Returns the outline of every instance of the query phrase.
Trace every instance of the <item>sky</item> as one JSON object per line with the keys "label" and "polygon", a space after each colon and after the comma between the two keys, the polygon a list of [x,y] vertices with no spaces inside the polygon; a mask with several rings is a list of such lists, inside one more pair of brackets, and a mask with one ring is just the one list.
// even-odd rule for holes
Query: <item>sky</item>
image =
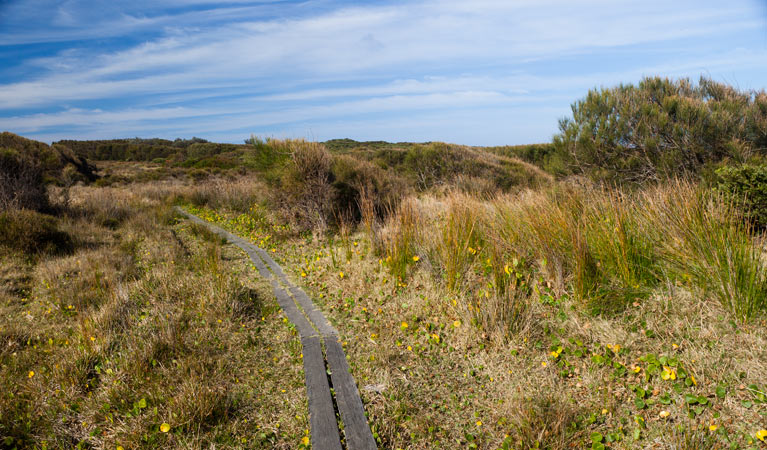
{"label": "sky", "polygon": [[592,89],[639,82],[645,76],[689,77],[696,82],[702,75],[747,90],[767,89],[767,0],[692,1],[546,0],[396,0],[392,1],[186,0],[0,0],[0,129],[39,140],[157,137],[169,139],[199,137],[219,142],[241,142],[252,135],[281,138],[381,140],[394,141],[442,141],[468,145],[507,145],[548,142],[558,130],[558,120],[570,115],[570,105]]}

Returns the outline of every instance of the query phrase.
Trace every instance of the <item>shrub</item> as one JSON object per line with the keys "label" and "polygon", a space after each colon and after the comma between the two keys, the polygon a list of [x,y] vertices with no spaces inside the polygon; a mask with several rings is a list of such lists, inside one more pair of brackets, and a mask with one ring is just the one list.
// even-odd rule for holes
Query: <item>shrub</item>
{"label": "shrub", "polygon": [[286,164],[290,157],[291,152],[290,147],[291,140],[279,141],[281,140],[269,139],[263,140],[253,135],[248,143],[251,145],[251,149],[245,154],[244,159],[245,164],[264,174],[268,181],[273,182],[277,181],[279,178],[280,169]]}
{"label": "shrub", "polygon": [[716,170],[716,182],[715,189],[740,206],[744,217],[749,223],[760,229],[767,227],[767,166],[761,165],[745,165],[737,167],[723,167]]}
{"label": "shrub", "polygon": [[14,251],[19,251],[27,254],[50,253],[58,253],[72,250],[72,240],[68,234],[58,229],[58,222],[55,217],[28,210],[10,210],[0,214],[0,245]]}
{"label": "shrub", "polygon": [[332,158],[322,144],[298,140],[289,142],[290,158],[282,170],[279,186],[279,193],[285,200],[280,202],[283,211],[299,229],[306,230],[314,229],[320,231],[326,229],[332,215],[332,201],[333,195],[330,170],[332,162]]}
{"label": "shrub", "polygon": [[571,169],[589,174],[595,178],[622,183],[641,183],[697,173],[706,163],[727,158],[743,161],[753,152],[767,148],[767,95],[763,92],[743,92],[703,77],[696,87],[688,79],[674,80],[657,78],[644,78],[638,85],[621,85],[615,88],[590,90],[586,97],[572,105],[572,117],[560,120],[560,133],[553,138],[557,152],[568,157]]}
{"label": "shrub", "polygon": [[30,158],[25,158],[15,150],[0,148],[0,211],[11,209],[23,208],[40,211],[49,209],[47,190],[43,180],[43,172],[42,167]]}
{"label": "shrub", "polygon": [[334,157],[331,170],[332,184],[334,189],[333,208],[338,212],[350,218],[356,223],[362,219],[364,202],[368,202],[367,207],[370,218],[383,219],[388,211],[395,207],[406,191],[405,182],[397,176],[387,172],[371,163],[363,160],[359,160],[349,156],[342,155]]}

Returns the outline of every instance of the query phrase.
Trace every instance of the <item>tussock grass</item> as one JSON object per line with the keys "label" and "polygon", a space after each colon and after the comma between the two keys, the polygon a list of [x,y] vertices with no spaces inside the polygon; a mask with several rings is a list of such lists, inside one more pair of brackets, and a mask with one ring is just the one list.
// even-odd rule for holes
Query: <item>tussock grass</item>
{"label": "tussock grass", "polygon": [[[488,196],[483,188],[438,189],[399,201],[383,214],[360,196],[361,230],[347,214],[338,235],[300,233],[261,195],[259,180],[212,178],[193,186],[179,180],[103,190],[81,187],[71,189],[73,214],[59,218],[58,226],[73,237],[73,253],[26,258],[10,249],[1,264],[0,389],[14,394],[0,396],[0,434],[14,436],[14,444],[69,448],[77,445],[110,448],[200,447],[299,448],[308,429],[299,342],[244,256],[180,222],[168,203],[205,197],[195,211],[264,247],[305,287],[338,330],[380,448],[590,448],[597,434],[607,448],[750,448],[767,404],[757,397],[767,386],[763,353],[767,339],[759,305],[762,238],[744,225],[727,202],[682,182],[639,192],[624,192],[569,183],[546,189]],[[128,213],[108,208],[111,194]],[[173,427],[167,435],[158,429],[164,421]],[[666,366],[677,378],[662,378]]]}
{"label": "tussock grass", "polygon": [[702,288],[705,293],[714,297],[729,311],[740,320],[748,319],[767,309],[767,268],[761,256],[762,250],[756,245],[752,229],[745,225],[741,215],[735,206],[717,195],[698,190],[688,184],[676,183],[669,192],[657,192],[658,197],[648,202],[648,210],[659,228],[647,232],[665,230],[672,238],[663,240],[660,249],[668,273],[679,281]]}
{"label": "tussock grass", "polygon": [[71,236],[60,228],[59,222],[55,217],[28,210],[8,210],[0,213],[0,248],[18,251],[30,256],[43,253],[54,254],[71,251],[73,245]]}
{"label": "tussock grass", "polygon": [[455,291],[459,288],[466,272],[475,258],[480,239],[477,228],[480,217],[476,209],[479,205],[467,196],[458,195],[448,199],[443,223],[441,227],[441,233],[436,248],[437,259],[444,274],[445,283],[448,290]]}
{"label": "tussock grass", "polygon": [[[688,419],[702,432],[687,447],[712,442],[746,448],[759,426],[764,404],[755,402],[746,385],[765,386],[767,370],[759,357],[767,340],[759,314],[743,321],[698,282],[683,279],[670,262],[667,244],[683,242],[686,236],[668,225],[656,206],[663,205],[675,211],[672,200],[692,205],[698,193],[697,187],[683,184],[630,193],[586,185],[560,184],[557,188],[484,198],[461,191],[441,192],[407,198],[381,222],[374,216],[357,231],[347,223],[340,235],[284,235],[269,244],[271,253],[317,301],[339,331],[374,432],[381,448],[534,448],[537,439],[539,448],[590,448],[595,441],[609,448],[674,447],[673,429]],[[727,204],[711,198],[704,217],[728,217]],[[234,214],[208,217],[233,228]],[[743,227],[751,246],[758,249],[759,238]],[[660,376],[666,365],[674,371],[676,380]],[[448,284],[447,267],[455,267],[452,287]],[[726,430],[728,435],[707,431],[712,424]],[[733,233],[721,246],[737,242]],[[726,391],[723,398],[715,394],[722,385]]]}
{"label": "tussock grass", "polygon": [[401,282],[407,278],[409,268],[418,256],[416,252],[416,245],[418,241],[420,229],[420,216],[416,209],[416,202],[403,202],[400,206],[396,215],[392,215],[387,222],[387,226],[381,231],[381,240],[383,247],[384,262],[390,273]]}
{"label": "tussock grass", "polygon": [[580,435],[578,422],[582,417],[578,407],[555,395],[549,393],[520,399],[516,405],[516,412],[512,420],[512,434],[506,441],[512,449],[525,449],[536,448],[554,450],[565,450],[578,445]]}

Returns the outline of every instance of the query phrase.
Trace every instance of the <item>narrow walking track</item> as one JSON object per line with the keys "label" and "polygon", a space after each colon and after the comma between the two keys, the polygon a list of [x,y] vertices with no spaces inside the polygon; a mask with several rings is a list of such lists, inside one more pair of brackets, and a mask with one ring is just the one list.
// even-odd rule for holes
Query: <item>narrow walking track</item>
{"label": "narrow walking track", "polygon": [[316,307],[304,291],[289,281],[279,265],[265,251],[242,238],[207,222],[177,207],[178,211],[192,221],[205,226],[215,233],[246,252],[262,277],[270,279],[278,303],[299,333],[303,350],[303,360],[309,407],[312,448],[316,450],[333,450],[342,449],[341,431],[336,415],[336,409],[342,422],[345,447],[349,450],[367,450],[376,448],[376,443],[369,428],[357,387],[351,374],[336,330]]}

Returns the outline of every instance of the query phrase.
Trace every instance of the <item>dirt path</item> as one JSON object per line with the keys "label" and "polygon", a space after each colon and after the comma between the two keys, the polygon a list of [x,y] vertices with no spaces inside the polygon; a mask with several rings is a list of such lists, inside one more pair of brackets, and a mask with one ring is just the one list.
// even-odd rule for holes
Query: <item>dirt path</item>
{"label": "dirt path", "polygon": [[265,251],[242,238],[207,222],[177,207],[181,213],[192,221],[205,226],[215,233],[246,252],[262,277],[270,280],[278,303],[298,331],[303,349],[303,360],[309,407],[312,449],[321,450],[343,449],[341,436],[343,432],[345,447],[350,450],[376,449],[376,443],[368,426],[362,402],[354,380],[350,373],[337,331],[317,308],[303,290],[290,282],[281,268]]}

